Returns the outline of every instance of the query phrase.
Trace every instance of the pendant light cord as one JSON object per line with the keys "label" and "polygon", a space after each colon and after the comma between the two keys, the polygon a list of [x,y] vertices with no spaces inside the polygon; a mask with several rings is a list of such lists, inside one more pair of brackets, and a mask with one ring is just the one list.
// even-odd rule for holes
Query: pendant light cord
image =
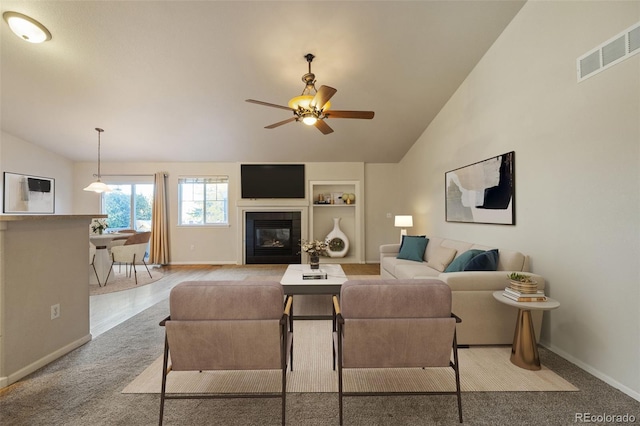
{"label": "pendant light cord", "polygon": [[97,180],[100,181],[101,175],[100,169],[101,159],[100,155],[101,149],[101,133],[105,131],[104,130],[100,128],[95,128],[95,129],[98,133],[98,167]]}

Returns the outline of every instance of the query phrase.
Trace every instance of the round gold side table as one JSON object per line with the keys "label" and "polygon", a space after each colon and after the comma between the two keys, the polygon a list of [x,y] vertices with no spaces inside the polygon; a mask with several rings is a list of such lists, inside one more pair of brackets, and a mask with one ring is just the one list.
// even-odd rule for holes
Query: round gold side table
{"label": "round gold side table", "polygon": [[531,314],[531,310],[550,310],[558,308],[560,304],[558,301],[547,296],[547,300],[540,302],[518,302],[503,296],[503,291],[495,291],[493,295],[495,299],[502,303],[518,308],[518,313],[511,353],[511,362],[519,367],[530,370],[540,370],[541,366],[536,341]]}

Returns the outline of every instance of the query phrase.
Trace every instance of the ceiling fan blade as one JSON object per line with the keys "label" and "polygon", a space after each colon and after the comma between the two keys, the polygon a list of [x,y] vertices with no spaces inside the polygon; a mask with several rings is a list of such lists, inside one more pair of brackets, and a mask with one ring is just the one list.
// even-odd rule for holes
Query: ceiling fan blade
{"label": "ceiling fan blade", "polygon": [[265,126],[266,129],[272,129],[288,123],[296,120],[296,117],[291,117],[291,118],[272,124],[268,126]]}
{"label": "ceiling fan blade", "polygon": [[324,106],[337,91],[337,89],[327,86],[322,85],[309,105],[313,107],[320,109]]}
{"label": "ceiling fan blade", "polygon": [[292,109],[287,106],[283,106],[275,104],[265,102],[251,99],[247,99],[246,102],[253,103],[265,106],[277,108],[286,110],[290,111],[294,111]]}
{"label": "ceiling fan blade", "polygon": [[334,131],[327,123],[322,120],[317,120],[314,125],[317,128],[324,134],[326,135],[331,133]]}
{"label": "ceiling fan blade", "polygon": [[375,116],[373,111],[345,111],[333,110],[329,110],[323,113],[329,118],[343,118],[364,119],[371,119]]}

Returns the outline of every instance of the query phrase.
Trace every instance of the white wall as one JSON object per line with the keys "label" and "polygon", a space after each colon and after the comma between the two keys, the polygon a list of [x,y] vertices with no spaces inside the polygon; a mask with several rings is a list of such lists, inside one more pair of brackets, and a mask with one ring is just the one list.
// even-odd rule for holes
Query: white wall
{"label": "white wall", "polygon": [[[69,214],[72,210],[72,196],[73,162],[5,132],[0,132],[0,171],[29,175],[46,177],[55,179],[55,214]],[[4,198],[2,185],[0,189],[0,200]]]}
{"label": "white wall", "polygon": [[399,242],[400,230],[394,227],[394,215],[406,213],[401,210],[397,172],[398,167],[396,163],[388,163],[384,164],[365,164],[366,187],[365,196],[365,209],[366,263],[379,263],[379,245]]}
{"label": "white wall", "polygon": [[[640,400],[640,196],[640,55],[635,56],[581,83],[576,83],[576,58],[640,21],[640,2],[529,2],[523,8],[401,162],[398,171],[404,192],[402,200],[417,220],[414,230],[455,239],[519,250],[531,256],[533,271],[546,277],[549,294],[561,302],[560,308],[545,314],[542,342],[560,354]],[[446,223],[444,214],[444,172],[513,150],[516,154],[516,226]]]}
{"label": "white wall", "polygon": [[[101,163],[101,173],[110,175],[145,174],[151,175],[159,171],[167,172],[169,176],[167,181],[168,197],[170,207],[169,216],[170,225],[169,234],[171,258],[171,264],[231,264],[242,263],[242,224],[240,220],[239,208],[254,207],[271,207],[275,206],[288,207],[308,207],[309,200],[240,200],[239,176],[240,168],[239,163],[186,163]],[[190,227],[178,226],[178,178],[184,176],[205,176],[208,175],[229,175],[229,226]],[[359,180],[364,187],[364,163],[306,163],[306,180]],[[85,192],[81,189],[94,179],[92,175],[95,171],[95,163],[76,163],[74,173],[74,212],[79,213],[94,213],[100,211],[100,195],[93,193]],[[107,183],[122,180],[116,177],[103,177],[102,180]]]}

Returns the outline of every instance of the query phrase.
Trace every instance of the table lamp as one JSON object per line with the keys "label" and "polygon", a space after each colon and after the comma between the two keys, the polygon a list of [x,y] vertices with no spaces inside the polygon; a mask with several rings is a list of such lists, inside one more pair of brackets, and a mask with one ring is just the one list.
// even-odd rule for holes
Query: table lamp
{"label": "table lamp", "polygon": [[396,215],[395,217],[394,226],[397,227],[401,228],[400,235],[400,239],[401,243],[402,241],[403,236],[408,234],[407,233],[406,228],[414,226],[413,225],[413,220],[412,215]]}

